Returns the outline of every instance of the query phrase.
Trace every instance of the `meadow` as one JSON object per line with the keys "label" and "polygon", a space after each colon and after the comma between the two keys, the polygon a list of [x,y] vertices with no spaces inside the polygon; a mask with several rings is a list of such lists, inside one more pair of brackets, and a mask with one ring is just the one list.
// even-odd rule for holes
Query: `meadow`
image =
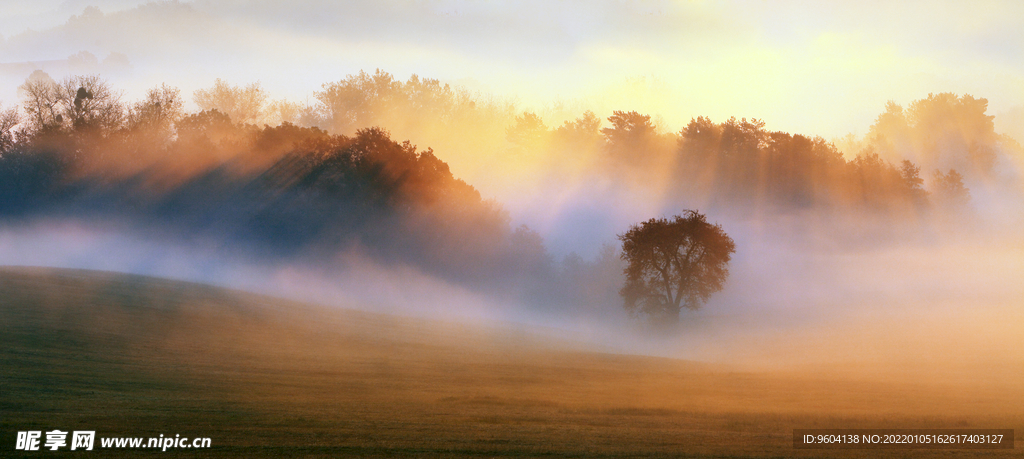
{"label": "meadow", "polygon": [[795,450],[792,444],[793,428],[1011,428],[1024,433],[1024,382],[1014,376],[1000,381],[955,382],[933,377],[886,379],[820,365],[763,370],[720,364],[600,352],[551,332],[512,324],[460,324],[317,306],[197,284],[104,272],[34,268],[4,268],[0,273],[0,373],[2,380],[0,442],[5,458],[79,454],[65,449],[56,453],[13,451],[17,430],[97,430],[97,437],[148,437],[162,435],[212,438],[210,450],[95,449],[88,457],[610,457],[1020,457],[1020,446],[1013,450]]}

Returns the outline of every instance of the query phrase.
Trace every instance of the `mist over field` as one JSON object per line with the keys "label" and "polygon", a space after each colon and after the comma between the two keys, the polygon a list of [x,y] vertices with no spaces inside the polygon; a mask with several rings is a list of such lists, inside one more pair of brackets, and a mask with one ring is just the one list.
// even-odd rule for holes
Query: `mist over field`
{"label": "mist over field", "polygon": [[[569,331],[581,340],[613,351],[765,366],[847,361],[896,366],[909,361],[941,366],[945,355],[961,355],[969,362],[1006,361],[1020,368],[1022,305],[1024,193],[1019,50],[1014,6],[995,3],[977,9],[942,3],[911,28],[881,18],[879,36],[871,39],[861,7],[811,12],[801,26],[782,30],[772,24],[799,5],[747,8],[734,18],[725,6],[655,2],[638,9],[611,2],[595,3],[584,16],[568,5],[545,6],[546,16],[519,8],[450,3],[333,5],[305,3],[286,8],[271,2],[66,2],[35,8],[7,6],[0,52],[4,117],[0,176],[0,260],[3,264],[87,268],[198,281],[326,304],[441,319],[507,321]],[[617,236],[638,222],[676,214],[698,208],[737,242],[729,279],[701,310],[684,312],[678,330],[657,333],[622,309],[623,268]],[[943,35],[956,16],[972,18],[954,29],[958,45],[950,49]],[[984,65],[959,65],[985,49]],[[917,9],[894,5],[891,18]],[[896,50],[890,46],[911,35],[918,38]],[[706,37],[727,37],[705,47]]]}
{"label": "mist over field", "polygon": [[[502,112],[483,103],[468,105],[446,87],[424,80],[442,99],[436,106],[395,108],[376,104],[412,87],[381,72],[347,77],[339,86],[367,93],[362,113],[346,118],[327,110],[309,115],[352,137],[335,137],[320,129],[287,123],[272,127],[237,124],[219,110],[146,121],[147,101],[128,105],[127,126],[103,133],[102,118],[89,118],[85,128],[46,118],[32,135],[31,119],[21,123],[5,156],[5,223],[0,238],[4,264],[85,268],[199,281],[318,303],[452,321],[512,322],[562,331],[598,349],[781,369],[824,363],[891,377],[914,371],[977,374],[979,365],[1005,377],[1021,364],[1022,239],[1015,230],[1021,220],[1018,144],[994,134],[983,107],[936,122],[952,125],[946,146],[915,140],[913,126],[888,135],[905,137],[902,151],[880,136],[863,140],[860,154],[851,159],[826,140],[765,131],[757,122],[696,120],[677,134],[662,132],[639,113],[614,112],[609,128],[590,112],[553,130],[531,113]],[[634,222],[687,210],[700,208],[732,235],[738,246],[726,288],[699,311],[684,313],[678,328],[651,333],[644,317],[630,318],[617,295],[624,279],[616,237]],[[358,127],[396,125],[455,151],[470,151],[452,131],[492,148],[475,173],[476,183],[490,184],[503,199],[488,199],[449,172],[443,151],[395,142],[393,132]],[[957,183],[945,184],[945,172],[925,180],[911,167],[896,168],[903,153],[929,168],[954,165],[965,171]],[[954,109],[976,99],[943,94],[915,104],[918,111]],[[489,113],[491,125],[479,126],[481,116],[445,113],[417,124],[417,117],[435,110],[456,110]],[[147,103],[174,106],[179,95],[162,87]],[[225,99],[244,96],[243,87],[224,86]],[[962,129],[980,118],[979,133]],[[267,117],[265,101],[251,117]],[[979,160],[971,150],[990,153]],[[382,81],[390,96],[378,93]]]}
{"label": "mist over field", "polygon": [[919,444],[874,444],[871,457],[1017,457],[1024,421],[1024,170],[1024,4],[1012,2],[697,2],[232,1],[39,0],[0,3],[0,449],[4,457],[34,457],[37,448],[58,450],[61,431],[95,430],[97,448],[116,458],[140,453],[111,439],[204,439],[209,449],[176,452],[198,457],[863,457],[864,450],[796,436],[799,429],[914,429]]}

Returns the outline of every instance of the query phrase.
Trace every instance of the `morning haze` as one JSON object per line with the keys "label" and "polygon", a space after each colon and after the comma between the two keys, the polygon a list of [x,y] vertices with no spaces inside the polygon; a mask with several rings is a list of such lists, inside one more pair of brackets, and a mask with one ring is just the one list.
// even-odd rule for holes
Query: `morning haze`
{"label": "morning haze", "polygon": [[[13,3],[0,10],[0,301],[6,367],[24,369],[3,376],[19,400],[3,431],[65,427],[52,411],[125,437],[136,433],[122,420],[145,415],[167,428],[194,429],[196,408],[207,404],[215,455],[234,457],[285,452],[296,455],[693,455],[800,456],[789,443],[794,428],[1018,428],[1024,369],[1024,148],[1021,7],[1015,3],[831,5],[680,2],[579,2],[508,4],[457,2],[96,2]],[[244,410],[265,438],[231,424],[235,410]],[[72,368],[46,380],[46,366]],[[93,391],[59,396],[67,386]]]}

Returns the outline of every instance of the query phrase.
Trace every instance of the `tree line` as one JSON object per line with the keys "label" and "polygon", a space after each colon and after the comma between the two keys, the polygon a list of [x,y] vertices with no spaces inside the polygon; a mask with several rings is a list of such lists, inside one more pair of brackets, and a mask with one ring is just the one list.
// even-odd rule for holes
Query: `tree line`
{"label": "tree line", "polygon": [[[926,175],[919,164],[899,156],[899,152],[878,147],[890,141],[874,129],[855,156],[849,157],[832,142],[822,138],[766,130],[764,121],[731,118],[718,124],[705,117],[697,117],[677,133],[663,133],[648,116],[634,111],[616,111],[607,119],[610,126],[602,128],[600,120],[591,112],[551,130],[533,113],[522,113],[508,130],[507,138],[515,150],[540,149],[554,161],[575,156],[594,174],[610,176],[624,184],[657,188],[667,195],[713,207],[733,208],[762,215],[785,209],[808,209],[818,212],[859,213],[890,219],[918,219],[937,214],[961,214],[969,209],[970,196],[965,173],[978,182],[992,179],[995,153],[1010,157],[1017,154],[1012,140],[994,135],[988,122],[989,135],[968,147],[951,141],[942,145],[941,155],[953,158],[942,162],[925,156],[921,163],[933,169]],[[587,154],[588,149],[602,154]],[[933,142],[932,151],[940,151]]]}
{"label": "tree line", "polygon": [[[452,174],[449,165],[428,148],[394,140],[387,129],[375,126],[356,129],[350,134],[334,134],[318,127],[304,127],[285,121],[273,126],[237,122],[217,107],[186,113],[180,91],[164,84],[151,89],[142,100],[125,103],[110,85],[96,76],[73,76],[57,82],[37,73],[22,86],[23,106],[0,111],[3,133],[0,155],[0,221],[18,221],[40,217],[65,217],[96,221],[121,221],[135,231],[185,242],[198,238],[223,241],[262,257],[333,263],[339,253],[356,251],[384,264],[413,266],[432,275],[502,295],[528,300],[533,304],[569,304],[568,298],[592,298],[602,292],[603,279],[620,275],[620,260],[607,250],[593,262],[574,256],[556,264],[539,234],[525,226],[514,227],[502,206]],[[228,87],[236,109],[261,105],[240,99],[260,94],[251,87]],[[196,100],[224,102],[217,85],[197,92]]]}
{"label": "tree line", "polygon": [[[129,102],[99,76],[72,76],[57,82],[38,70],[20,87],[21,106],[0,110],[0,218],[7,220],[52,215],[92,218],[125,217],[147,230],[185,239],[198,235],[229,240],[271,257],[323,257],[355,247],[386,263],[410,264],[442,277],[529,298],[536,303],[597,303],[607,296],[609,285],[621,285],[624,265],[615,248],[608,247],[592,262],[572,254],[556,263],[536,231],[514,226],[500,204],[482,197],[475,187],[454,175],[444,158],[454,156],[472,177],[476,168],[491,169],[490,176],[600,177],[624,190],[657,190],[664,200],[709,209],[735,209],[750,215],[802,208],[820,213],[852,213],[909,221],[932,214],[961,214],[970,208],[969,182],[992,179],[1018,146],[993,131],[985,100],[942,93],[914,103],[907,111],[891,103],[862,140],[851,136],[836,141],[766,130],[764,121],[733,118],[717,123],[700,116],[677,132],[666,132],[646,114],[617,110],[604,120],[588,111],[551,129],[537,113],[517,111],[514,103],[482,97],[417,75],[403,82],[380,70],[372,74],[363,72],[323,86],[312,105],[274,101],[258,83],[237,87],[220,80],[192,95],[199,112],[187,112],[180,90],[163,84],[150,89],[141,100]],[[438,148],[442,155],[393,138],[417,140]]]}
{"label": "tree line", "polygon": [[[708,206],[719,205],[771,210],[775,207],[851,210],[868,210],[889,218],[913,218],[932,213],[963,212],[970,202],[969,184],[992,180],[1009,166],[1020,168],[1021,147],[1011,138],[995,134],[985,99],[943,93],[913,102],[906,110],[891,101],[862,140],[851,135],[831,142],[822,138],[767,130],[763,121],[732,118],[718,123],[699,116],[677,132],[666,132],[648,116],[634,111],[615,111],[605,121],[590,111],[550,129],[536,112],[517,113],[514,103],[491,99],[414,75],[404,82],[379,69],[373,74],[362,72],[322,86],[313,103],[303,105],[271,98],[258,83],[237,87],[218,79],[211,88],[197,90],[192,98],[201,111],[217,110],[234,123],[277,126],[283,122],[350,136],[360,129],[383,126],[400,139],[415,139],[440,151],[458,164],[464,179],[490,182],[514,175],[517,183],[543,176],[603,176],[624,184],[637,184]],[[130,158],[147,157],[151,144],[173,133],[173,126],[183,115],[181,97],[165,86],[152,90],[144,101],[123,105],[115,92],[97,77],[73,77],[58,83],[38,72],[22,85],[24,130],[37,134],[63,129],[131,132],[139,146]],[[13,139],[9,129],[4,129],[3,139]]]}

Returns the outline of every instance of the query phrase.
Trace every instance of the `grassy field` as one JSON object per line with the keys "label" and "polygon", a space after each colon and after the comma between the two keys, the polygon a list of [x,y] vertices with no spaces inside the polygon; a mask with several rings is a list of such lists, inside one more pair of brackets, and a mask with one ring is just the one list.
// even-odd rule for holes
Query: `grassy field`
{"label": "grassy field", "polygon": [[[877,457],[1022,457],[1022,448],[998,451],[898,450],[793,450],[793,428],[1011,428],[1024,437],[1024,376],[997,381],[949,382],[937,377],[888,380],[829,372],[829,368],[765,371],[650,357],[600,353],[522,329],[462,325],[319,307],[194,284],[134,276],[86,271],[9,268],[0,271],[0,456],[169,457]],[[212,448],[202,450],[13,451],[17,430],[97,430],[97,437],[154,437],[161,434],[212,438]]]}

